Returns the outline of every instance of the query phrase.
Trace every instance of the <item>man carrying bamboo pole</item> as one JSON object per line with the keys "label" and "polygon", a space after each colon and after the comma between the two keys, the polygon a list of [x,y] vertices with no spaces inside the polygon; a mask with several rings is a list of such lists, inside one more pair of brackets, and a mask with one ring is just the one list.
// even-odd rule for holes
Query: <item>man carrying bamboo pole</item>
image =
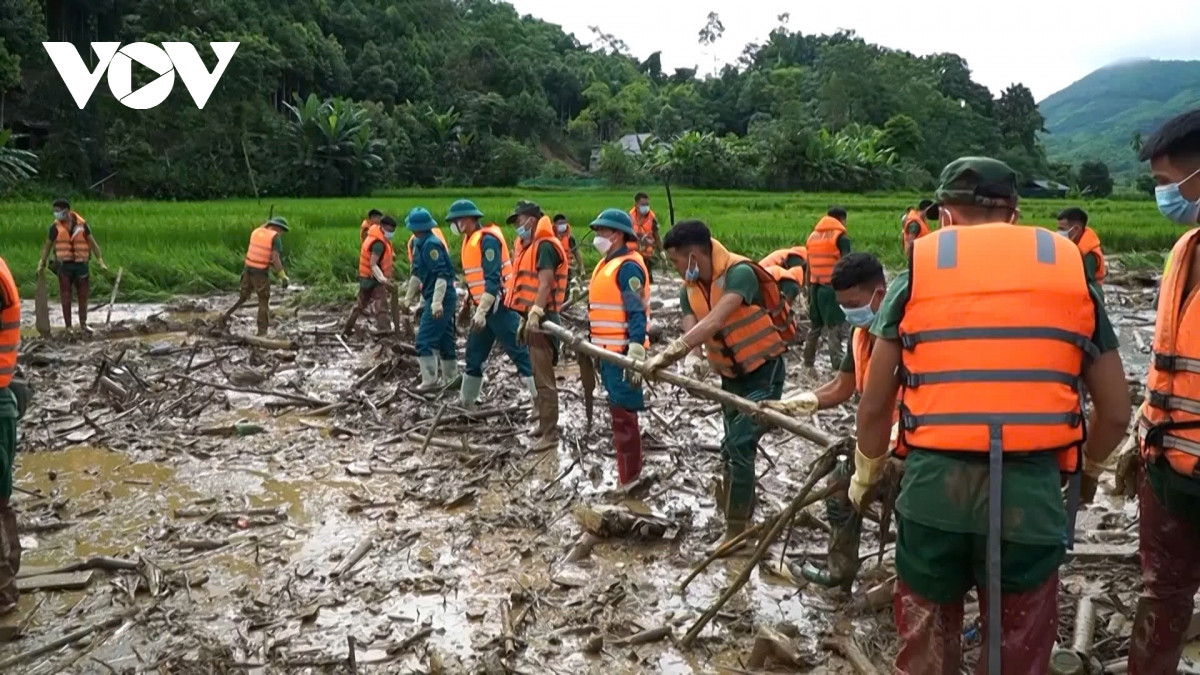
{"label": "man carrying bamboo pole", "polygon": [[[788,307],[774,278],[755,262],[730,252],[712,236],[708,227],[701,221],[687,221],[676,224],[668,233],[663,243],[670,260],[685,280],[680,299],[684,335],[647,362],[647,373],[663,368],[685,357],[699,362],[702,346],[708,362],[721,375],[722,389],[753,401],[778,400],[787,375],[782,357],[794,332]],[[756,482],[755,463],[758,442],[767,429],[752,416],[728,406],[724,408],[725,437],[722,444],[723,473],[717,488],[718,506],[726,516],[726,540],[734,538],[746,528],[753,515]]]}
{"label": "man carrying bamboo pole", "polygon": [[[637,239],[631,218],[620,209],[612,208],[601,212],[589,226],[595,232],[594,245],[603,257],[593,272],[589,288],[589,308],[590,342],[605,349],[642,362],[646,358],[649,298],[648,271],[641,255],[636,251]],[[599,362],[599,368],[608,396],[612,425],[613,443],[616,450],[619,486],[637,480],[642,470],[642,445],[637,413],[645,407],[640,375],[606,362]]]}
{"label": "man carrying bamboo pole", "polygon": [[[1057,632],[1058,567],[1063,562],[1069,519],[1061,494],[1061,473],[1077,475],[1082,454],[1101,462],[1124,437],[1130,404],[1116,337],[1096,288],[1088,279],[1077,247],[1045,229],[1018,226],[1016,175],[1006,164],[990,158],[970,157],[957,160],[944,169],[936,195],[942,228],[914,242],[910,271],[893,280],[871,330],[876,337],[857,420],[857,447],[850,496],[857,508],[884,471],[898,392],[900,401],[899,454],[906,454],[906,473],[897,502],[895,621],[902,644],[893,668],[898,673],[959,673],[964,594],[977,586],[984,615],[987,673],[1045,673]],[[1082,376],[1095,405],[1085,438],[1079,383]]]}

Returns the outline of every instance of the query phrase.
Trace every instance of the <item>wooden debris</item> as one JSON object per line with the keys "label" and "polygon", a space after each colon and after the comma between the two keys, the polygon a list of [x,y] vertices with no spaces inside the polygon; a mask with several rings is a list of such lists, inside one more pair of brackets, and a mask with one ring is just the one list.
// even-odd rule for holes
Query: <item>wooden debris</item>
{"label": "wooden debris", "polygon": [[1083,563],[1111,562],[1116,563],[1126,562],[1135,564],[1139,558],[1138,546],[1134,544],[1119,545],[1107,544],[1076,544],[1074,548],[1066,552],[1068,560]]}
{"label": "wooden debris", "polygon": [[33,659],[44,654],[52,652],[62,647],[73,643],[95,632],[117,626],[132,616],[132,613],[125,613],[79,629],[41,646],[22,652],[0,661],[0,672],[8,672],[4,670]]}
{"label": "wooden debris", "polygon": [[847,659],[859,675],[880,675],[879,671],[871,660],[862,650],[855,639],[851,636],[842,636],[832,640],[830,644]]}
{"label": "wooden debris", "polygon": [[595,545],[605,540],[604,539],[590,532],[584,532],[580,539],[571,550],[566,558],[566,562],[574,563],[589,557]]}
{"label": "wooden debris", "polygon": [[119,267],[115,282],[114,282],[108,305],[105,323],[107,325],[111,323],[112,310],[116,300],[123,275],[123,267]]}
{"label": "wooden debris", "polygon": [[661,626],[654,628],[645,630],[627,637],[614,640],[609,643],[615,646],[633,646],[655,642],[674,636],[670,626]]}
{"label": "wooden debris", "polygon": [[344,575],[352,569],[374,547],[374,540],[372,536],[359,542],[356,546],[329,575],[333,578],[337,578]]}
{"label": "wooden debris", "polygon": [[41,575],[22,578],[18,578],[17,587],[19,591],[24,592],[40,590],[44,591],[67,590],[77,590],[85,588],[89,585],[94,574],[92,570],[84,571]]}
{"label": "wooden debris", "polygon": [[747,661],[747,667],[755,669],[763,668],[770,658],[788,666],[799,667],[809,665],[787,637],[775,630],[765,626],[760,628]]}
{"label": "wooden debris", "polygon": [[129,560],[100,556],[94,556],[85,560],[81,560],[58,566],[45,566],[41,567],[29,566],[23,566],[18,573],[17,579],[36,576],[65,573],[86,570],[127,571],[134,571],[138,569],[138,563]]}

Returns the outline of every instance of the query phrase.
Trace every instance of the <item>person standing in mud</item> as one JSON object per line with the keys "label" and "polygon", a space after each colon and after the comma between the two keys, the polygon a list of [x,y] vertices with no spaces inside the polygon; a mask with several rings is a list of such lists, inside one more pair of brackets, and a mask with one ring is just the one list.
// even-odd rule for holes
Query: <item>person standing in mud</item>
{"label": "person standing in mud", "polygon": [[[600,213],[590,225],[595,234],[593,244],[603,257],[594,270],[589,287],[589,309],[590,341],[595,345],[638,361],[644,361],[649,343],[647,331],[649,314],[649,296],[648,271],[642,257],[636,250],[638,240],[629,215],[620,209],[610,208]],[[601,361],[598,367],[608,395],[613,441],[616,453],[619,485],[625,485],[639,478],[642,468],[642,445],[637,413],[644,408],[644,397],[640,374]]]}
{"label": "person standing in mud", "polygon": [[522,316],[518,329],[518,338],[529,347],[537,395],[536,402],[537,425],[531,434],[538,439],[533,446],[535,452],[557,448],[559,440],[558,418],[559,412],[558,389],[554,370],[558,355],[558,341],[538,329],[543,319],[558,320],[558,311],[565,301],[568,278],[568,255],[556,235],[551,220],[544,215],[538,204],[520,200],[506,222],[516,225],[518,238],[525,244],[514,265],[513,274],[506,289],[505,305]]}
{"label": "person standing in mud", "polygon": [[269,325],[269,312],[270,290],[269,272],[273,272],[280,281],[282,287],[286,289],[289,284],[289,279],[283,266],[281,256],[281,235],[289,230],[286,219],[279,217],[273,217],[252,232],[244,264],[239,297],[235,304],[221,317],[220,326],[225,327],[235,312],[248,301],[252,294],[257,295],[257,336],[267,336]]}
{"label": "person standing in mud", "polygon": [[1160,288],[1146,400],[1139,413],[1137,425],[1142,465],[1138,481],[1138,497],[1140,505],[1139,536],[1143,589],[1135,614],[1128,665],[1130,675],[1177,672],[1185,635],[1193,613],[1194,597],[1200,585],[1200,480],[1196,472],[1200,442],[1200,415],[1196,414],[1200,391],[1200,341],[1192,331],[1200,322],[1200,313],[1192,297],[1200,283],[1200,228],[1195,227],[1200,217],[1200,108],[1168,120],[1141,148],[1140,160],[1148,161],[1157,184],[1156,197],[1159,210],[1170,222],[1190,228],[1173,247]]}
{"label": "person standing in mud", "polygon": [[15,513],[10,504],[13,488],[13,477],[19,410],[17,393],[21,391],[14,382],[20,337],[21,303],[16,283],[6,262],[0,258],[0,617],[16,610],[19,594],[16,581],[22,552]]}
{"label": "person standing in mud", "polygon": [[[901,643],[893,668],[896,673],[958,673],[961,665],[964,594],[976,586],[983,612],[987,673],[1045,673],[1057,633],[1058,569],[1064,557],[1070,519],[1061,494],[1062,474],[1078,472],[1081,454],[1102,462],[1125,436],[1130,404],[1117,340],[1098,291],[1085,274],[1082,258],[1074,244],[1044,229],[1017,226],[1017,175],[1005,164],[992,158],[968,157],[951,162],[942,173],[936,196],[942,228],[914,242],[910,269],[892,281],[871,329],[875,339],[857,417],[857,446],[849,497],[860,511],[884,472],[900,394],[898,453],[906,457],[905,475],[895,507],[897,518],[895,620]],[[1090,422],[1084,426],[1078,383],[1081,377],[1094,397]]]}
{"label": "person standing in mud", "polygon": [[845,318],[838,306],[836,295],[830,284],[834,267],[841,258],[851,252],[852,244],[846,230],[847,212],[843,207],[833,206],[818,222],[806,242],[810,330],[803,349],[803,364],[810,374],[814,366],[816,355],[822,336],[827,340],[832,367],[837,368],[841,360],[843,344],[846,338]]}
{"label": "person standing in mud", "polygon": [[466,343],[466,367],[461,386],[459,404],[469,410],[474,408],[480,395],[483,381],[483,369],[496,342],[500,342],[530,392],[532,403],[536,405],[537,391],[528,349],[516,337],[521,317],[499,301],[512,275],[512,267],[507,244],[499,227],[494,224],[480,226],[483,214],[471,200],[458,200],[452,204],[446,216],[453,232],[462,236],[461,260],[468,293],[467,303],[475,308],[470,320],[470,330]]}
{"label": "person standing in mud", "polygon": [[360,315],[366,313],[372,316],[377,330],[383,333],[392,330],[391,319],[388,303],[388,292],[394,292],[394,250],[391,242],[398,224],[390,215],[380,219],[378,225],[372,225],[362,242],[358,270],[359,292],[357,302],[345,324],[342,333],[348,336],[353,330]]}
{"label": "person standing in mud", "polygon": [[445,243],[433,233],[437,223],[426,208],[415,207],[406,216],[406,228],[414,233],[409,245],[413,252],[412,275],[418,282],[422,296],[422,303],[409,306],[412,313],[422,309],[415,341],[421,380],[416,390],[421,393],[458,385],[455,313],[457,302],[457,292],[454,285],[455,273]]}
{"label": "person standing in mud", "polygon": [[65,326],[68,330],[72,327],[71,306],[73,289],[78,299],[79,326],[82,333],[89,333],[87,319],[90,279],[89,259],[94,254],[101,269],[107,271],[108,267],[94,238],[90,227],[81,215],[71,209],[68,200],[59,198],[52,203],[54,221],[50,226],[37,269],[39,275],[44,274],[50,253],[53,249],[56,262],[55,272],[59,281],[60,299]]}
{"label": "person standing in mud", "polygon": [[[720,374],[722,389],[754,401],[779,400],[787,374],[783,357],[794,331],[787,305],[774,278],[755,262],[730,252],[712,236],[707,224],[696,220],[680,222],[669,231],[663,243],[668,256],[685,281],[680,295],[683,335],[647,361],[648,374],[686,358],[684,367],[694,376],[705,377],[708,364]],[[752,416],[726,406],[723,411],[725,436],[722,443],[723,472],[717,487],[718,506],[726,516],[726,541],[745,530],[754,513],[756,485],[755,460],[758,442],[767,429]],[[700,357],[702,347],[708,361]]]}
{"label": "person standing in mud", "polygon": [[[415,233],[409,236],[406,246],[408,261],[412,272],[407,284],[403,305],[410,308],[416,302],[422,290],[420,277],[416,274],[414,256],[419,240]],[[449,251],[449,246],[442,230],[435,225],[429,232],[439,240],[445,249]]]}

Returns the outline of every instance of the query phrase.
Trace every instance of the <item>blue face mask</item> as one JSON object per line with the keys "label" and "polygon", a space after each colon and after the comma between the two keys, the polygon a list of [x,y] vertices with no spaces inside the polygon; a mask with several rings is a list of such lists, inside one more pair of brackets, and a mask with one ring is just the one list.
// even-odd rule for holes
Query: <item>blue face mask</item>
{"label": "blue face mask", "polygon": [[872,307],[875,296],[878,292],[876,288],[876,292],[872,294],[871,300],[863,306],[851,308],[839,305],[847,321],[852,325],[861,328],[866,328],[872,324],[876,316],[876,312]]}
{"label": "blue face mask", "polygon": [[1200,169],[1176,183],[1156,187],[1155,192],[1157,204],[1162,215],[1174,223],[1182,225],[1191,225],[1200,220],[1200,202],[1193,202],[1186,199],[1181,193],[1180,185],[1200,174]]}
{"label": "blue face mask", "polygon": [[390,241],[394,238],[395,234],[395,230],[385,230],[384,232],[386,239]]}
{"label": "blue face mask", "polygon": [[700,276],[700,272],[698,264],[693,257],[689,257],[689,263],[684,276],[686,282],[693,283],[699,280]]}

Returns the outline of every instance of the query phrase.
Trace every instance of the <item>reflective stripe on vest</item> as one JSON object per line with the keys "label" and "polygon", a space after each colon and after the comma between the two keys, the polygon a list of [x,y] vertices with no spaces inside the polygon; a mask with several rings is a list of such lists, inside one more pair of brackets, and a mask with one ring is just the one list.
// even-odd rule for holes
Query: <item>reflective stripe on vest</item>
{"label": "reflective stripe on vest", "polygon": [[75,212],[71,211],[69,216],[70,222],[55,221],[56,233],[54,242],[55,258],[61,262],[87,262],[90,258],[90,248],[87,241],[87,222]]}
{"label": "reflective stripe on vest", "polygon": [[0,258],[0,290],[3,294],[3,300],[10,304],[0,311],[0,389],[9,386],[16,369],[20,336],[21,303],[17,286],[5,261]]}
{"label": "reflective stripe on vest", "polygon": [[522,314],[526,313],[535,302],[540,284],[537,266],[537,251],[542,242],[548,243],[555,248],[561,260],[555,270],[554,286],[550,294],[550,298],[544,310],[554,312],[565,303],[568,274],[568,255],[554,234],[552,223],[548,217],[543,216],[538,222],[530,245],[522,251],[514,267],[514,272],[506,288],[506,306]]}
{"label": "reflective stripe on vest", "polygon": [[266,226],[261,226],[252,231],[244,265],[249,268],[263,270],[268,269],[271,263],[274,239],[280,233]]}
{"label": "reflective stripe on vest", "polygon": [[[409,264],[412,265],[414,256],[416,236],[414,232],[409,238],[407,244],[407,251]],[[445,237],[440,228],[435,227],[431,229],[432,234],[438,238],[446,248],[447,251],[450,251]]]}
{"label": "reflective stripe on vest", "polygon": [[[796,246],[788,249],[781,249],[773,252],[759,261],[759,265],[768,269],[775,266],[783,267],[785,269],[794,269],[795,265],[789,268],[786,261],[792,256],[799,256],[802,260],[802,265],[807,263],[807,248],[804,246]],[[798,281],[803,284],[802,277]]]}
{"label": "reflective stripe on vest", "polygon": [[[630,251],[622,255],[599,263],[593,273],[589,287],[589,309],[590,341],[611,351],[624,354],[629,343],[627,314],[624,305],[624,300],[618,277],[620,267],[627,261],[635,262],[643,271],[643,280],[649,280],[648,271],[640,254]],[[641,290],[641,299],[646,315],[646,325],[649,326],[649,283],[643,283]],[[648,333],[643,346],[649,347]]]}
{"label": "reflective stripe on vest", "polygon": [[374,278],[371,267],[371,248],[376,241],[384,243],[384,252],[378,264],[386,279],[392,279],[394,274],[394,250],[381,227],[374,224],[369,230],[361,246],[358,274],[360,279]]}
{"label": "reflective stripe on vest", "polygon": [[854,361],[855,392],[860,395],[864,392],[869,363],[874,344],[874,339],[866,329],[855,327],[853,331],[852,342],[852,350]]}
{"label": "reflective stripe on vest", "polygon": [[479,304],[483,295],[486,291],[486,281],[483,266],[482,242],[484,234],[493,237],[499,242],[501,250],[501,271],[500,296],[509,284],[512,276],[512,268],[508,246],[499,227],[494,224],[478,229],[463,239],[461,258],[465,279],[471,300],[475,305]]}
{"label": "reflective stripe on vest", "polygon": [[638,238],[638,250],[642,255],[644,259],[652,257],[654,253],[653,238],[653,224],[656,219],[655,213],[651,209],[643,218],[635,207],[630,210],[629,214],[632,221],[635,234]]}
{"label": "reflective stripe on vest", "polygon": [[1095,328],[1095,310],[1082,269],[1082,260],[1070,241],[1043,229],[1003,224],[994,224],[942,229],[913,243],[909,297],[899,329],[901,352],[901,445],[925,450],[986,453],[996,443],[1006,452],[1058,451],[1061,470],[1075,472],[1084,435],[1080,398],[1080,379],[1085,357],[1096,352],[1089,339]]}
{"label": "reflective stripe on vest", "polygon": [[772,276],[759,265],[741,256],[731,253],[714,238],[712,244],[713,281],[706,288],[702,283],[686,284],[686,289],[692,313],[698,321],[703,320],[722,297],[728,271],[736,265],[750,265],[758,278],[764,306],[742,304],[730,316],[723,327],[705,344],[706,355],[717,372],[727,378],[740,377],[757,369],[773,358],[786,352],[786,341],[791,338],[789,308],[780,293],[778,285]]}
{"label": "reflective stripe on vest", "polygon": [[1089,227],[1085,226],[1078,245],[1082,255],[1094,254],[1097,259],[1096,282],[1102,283],[1106,274],[1106,265],[1099,238],[1096,232]]}
{"label": "reflective stripe on vest", "polygon": [[1193,229],[1180,238],[1170,254],[1170,264],[1160,286],[1152,356],[1147,382],[1148,396],[1139,416],[1139,433],[1142,455],[1148,462],[1164,455],[1174,471],[1187,476],[1196,476],[1200,457],[1200,309],[1200,305],[1188,293],[1187,278],[1194,261],[1195,249],[1200,243],[1200,229]]}
{"label": "reflective stripe on vest", "polygon": [[846,228],[841,222],[830,216],[825,216],[820,219],[807,241],[807,249],[808,277],[811,284],[829,284],[832,278],[833,268],[840,259],[841,255],[838,245],[838,239],[846,233]]}

